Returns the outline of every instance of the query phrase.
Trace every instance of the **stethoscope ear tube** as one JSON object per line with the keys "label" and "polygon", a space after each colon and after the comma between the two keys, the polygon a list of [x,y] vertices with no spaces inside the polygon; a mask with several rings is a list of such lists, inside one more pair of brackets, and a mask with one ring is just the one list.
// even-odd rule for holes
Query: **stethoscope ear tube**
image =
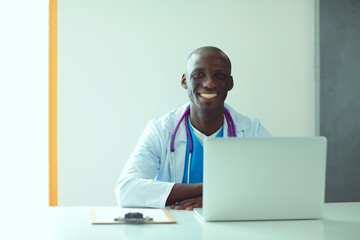
{"label": "stethoscope ear tube", "polygon": [[185,117],[186,116],[188,116],[188,114],[190,111],[190,104],[185,110],[183,115],[181,117],[178,123],[179,124],[177,124],[172,137],[171,140],[170,148],[171,152],[174,152],[175,150],[174,146],[175,138],[176,135],[178,130],[181,123]]}
{"label": "stethoscope ear tube", "polygon": [[229,112],[226,108],[224,108],[224,112],[225,118],[227,122],[228,126],[228,136],[231,137],[236,137],[236,130],[235,125],[230,113]]}
{"label": "stethoscope ear tube", "polygon": [[193,142],[192,137],[190,131],[189,123],[188,114],[185,117],[185,127],[187,135],[188,138],[190,142],[189,153],[192,153],[193,151]]}

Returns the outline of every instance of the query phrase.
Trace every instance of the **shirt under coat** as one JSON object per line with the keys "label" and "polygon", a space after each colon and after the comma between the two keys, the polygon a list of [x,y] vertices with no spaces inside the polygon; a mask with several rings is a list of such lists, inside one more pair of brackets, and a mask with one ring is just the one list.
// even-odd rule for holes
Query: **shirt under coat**
{"label": "shirt under coat", "polygon": [[[168,197],[175,183],[182,183],[184,173],[187,138],[184,121],[183,120],[176,134],[174,145],[175,149],[173,160],[170,148],[170,142],[176,126],[178,123],[186,108],[190,104],[186,104],[181,107],[172,111],[160,118],[151,120],[148,122],[135,147],[123,169],[120,177],[115,186],[115,192],[118,203],[121,207],[143,207],[164,208]],[[271,137],[271,134],[263,127],[258,119],[247,117],[237,112],[228,105],[225,104],[231,115],[235,124],[237,138],[254,137]],[[223,129],[224,133],[224,137],[228,137],[228,126],[226,121],[224,121]]]}

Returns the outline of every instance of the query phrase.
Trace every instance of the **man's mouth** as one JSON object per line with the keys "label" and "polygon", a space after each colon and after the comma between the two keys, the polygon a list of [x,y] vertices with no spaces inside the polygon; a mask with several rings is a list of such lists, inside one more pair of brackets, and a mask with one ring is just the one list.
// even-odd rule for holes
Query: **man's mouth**
{"label": "man's mouth", "polygon": [[199,95],[202,97],[209,99],[216,97],[218,94],[216,93],[200,93]]}

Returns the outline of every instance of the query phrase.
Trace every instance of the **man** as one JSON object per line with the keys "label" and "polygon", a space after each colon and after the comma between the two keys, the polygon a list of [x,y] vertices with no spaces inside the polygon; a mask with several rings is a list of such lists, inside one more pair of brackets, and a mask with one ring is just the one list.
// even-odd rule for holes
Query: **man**
{"label": "man", "polygon": [[233,88],[234,84],[231,74],[231,62],[225,53],[216,47],[202,47],[192,52],[187,60],[185,72],[182,76],[181,85],[187,90],[190,103],[165,115],[161,118],[149,121],[134,150],[124,168],[115,189],[118,202],[122,207],[151,207],[162,208],[169,205],[174,209],[182,209],[191,210],[202,206],[202,149],[203,141],[209,137],[226,137],[235,135],[239,137],[271,137],[269,133],[260,123],[257,119],[251,119],[236,112],[229,106],[224,104],[228,92]]}

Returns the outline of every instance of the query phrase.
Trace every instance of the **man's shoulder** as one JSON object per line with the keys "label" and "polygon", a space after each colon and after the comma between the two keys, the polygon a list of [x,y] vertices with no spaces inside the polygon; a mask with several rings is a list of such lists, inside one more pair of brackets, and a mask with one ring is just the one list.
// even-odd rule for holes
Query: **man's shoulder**
{"label": "man's shoulder", "polygon": [[172,132],[175,128],[177,124],[184,112],[189,103],[187,103],[180,107],[172,110],[169,112],[158,118],[150,120],[149,123],[150,124],[154,125],[159,128],[169,130],[167,131]]}
{"label": "man's shoulder", "polygon": [[235,123],[239,123],[244,126],[249,124],[253,121],[258,119],[254,118],[251,118],[237,111],[232,107],[228,104],[225,104],[226,109],[227,108],[231,115]]}
{"label": "man's shoulder", "polygon": [[238,112],[232,108],[232,107],[227,104],[225,106],[229,111],[233,119],[236,126],[237,131],[241,131],[246,132],[250,135],[257,135],[256,133],[262,126],[259,119],[251,117],[249,117],[243,114]]}

